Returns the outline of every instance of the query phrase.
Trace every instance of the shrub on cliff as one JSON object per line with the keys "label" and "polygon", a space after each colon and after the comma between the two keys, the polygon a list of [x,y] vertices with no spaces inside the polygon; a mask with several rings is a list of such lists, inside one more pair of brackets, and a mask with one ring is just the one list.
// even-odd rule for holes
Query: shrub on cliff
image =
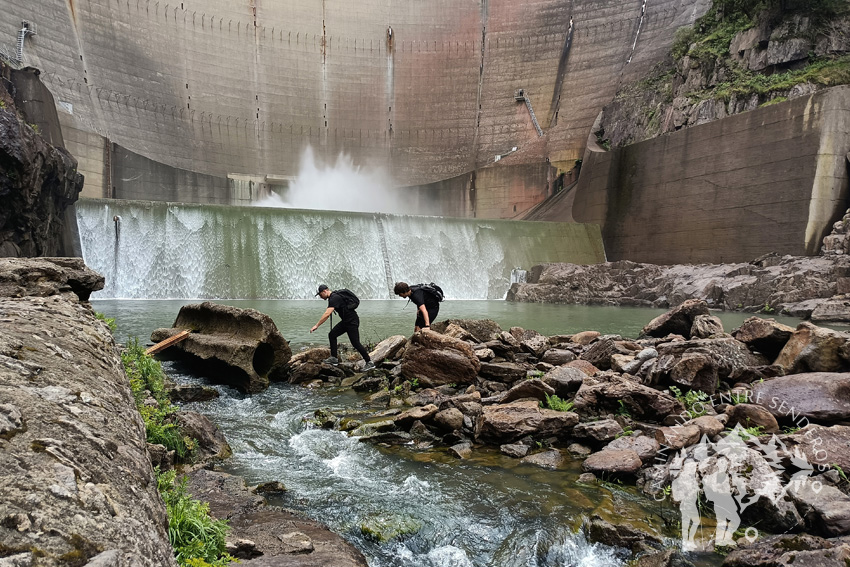
{"label": "shrub on cliff", "polygon": [[184,462],[191,459],[195,446],[194,439],[183,435],[175,421],[177,407],[171,404],[164,386],[165,376],[159,362],[145,353],[137,338],[131,338],[121,356],[137,407],[145,422],[148,443],[164,445],[168,450],[174,450],[179,461]]}

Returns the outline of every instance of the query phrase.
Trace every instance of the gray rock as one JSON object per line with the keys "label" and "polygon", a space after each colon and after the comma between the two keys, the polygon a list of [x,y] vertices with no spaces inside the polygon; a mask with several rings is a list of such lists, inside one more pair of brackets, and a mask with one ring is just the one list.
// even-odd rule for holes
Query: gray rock
{"label": "gray rock", "polygon": [[798,512],[805,520],[807,529],[812,532],[827,537],[834,537],[850,534],[850,497],[835,487],[821,484],[816,485],[809,479],[799,482],[792,482],[788,487],[787,493],[797,508]]}
{"label": "gray rock", "polygon": [[506,392],[500,403],[508,403],[519,399],[528,398],[533,398],[541,401],[545,401],[547,395],[551,396],[555,394],[554,388],[541,380],[533,379],[519,382]]}
{"label": "gray rock", "polygon": [[543,355],[541,361],[555,366],[559,366],[575,360],[577,358],[575,352],[565,349],[553,348],[547,350]]}
{"label": "gray rock", "polygon": [[400,335],[396,335],[387,338],[377,344],[374,350],[369,353],[370,359],[377,364],[386,359],[393,359],[407,343],[407,337]]}
{"label": "gray rock", "polygon": [[549,371],[543,376],[542,381],[550,386],[554,389],[556,395],[564,399],[571,397],[574,393],[578,391],[587,375],[579,369],[566,366],[559,366]]}
{"label": "gray rock", "polygon": [[718,317],[710,315],[699,315],[694,318],[693,324],[690,330],[690,336],[693,338],[710,338],[716,336],[723,335],[724,331],[722,323]]}
{"label": "gray rock", "polygon": [[787,325],[778,323],[772,319],[765,319],[758,317],[749,317],[733,334],[734,338],[744,343],[753,350],[762,353],[771,361],[775,359],[784,347],[795,330]]}
{"label": "gray rock", "polygon": [[845,564],[850,560],[850,545],[836,541],[835,542],[807,534],[790,534],[786,535],[771,536],[739,549],[733,551],[727,555],[723,563],[723,567],[770,567],[792,565],[803,565],[815,567],[830,567]]}
{"label": "gray rock", "polygon": [[449,449],[449,452],[458,458],[463,459],[467,459],[471,456],[472,452],[472,447],[470,443],[462,443],[451,446]]}
{"label": "gray rock", "polygon": [[660,444],[654,439],[645,435],[635,436],[628,435],[617,438],[611,441],[605,446],[603,450],[631,450],[635,452],[644,464],[648,464],[654,459],[660,448]]}
{"label": "gray rock", "polygon": [[173,351],[191,354],[190,360],[200,360],[201,367],[214,376],[248,393],[257,393],[267,388],[270,380],[282,380],[288,372],[291,353],[288,343],[280,333],[271,317],[253,309],[244,309],[207,302],[182,306],[172,327],[155,330],[150,337],[153,342],[160,342],[185,330],[193,331],[187,338],[169,347]]}
{"label": "gray rock", "polygon": [[476,439],[486,443],[495,444],[509,443],[530,435],[537,437],[565,437],[578,422],[578,416],[571,412],[561,412],[540,408],[537,401],[517,401],[507,404],[492,405],[484,407],[483,413],[476,426]]}
{"label": "gray rock", "polygon": [[604,419],[597,421],[580,423],[573,428],[573,435],[579,439],[588,439],[597,443],[604,443],[614,439],[620,434],[624,432],[619,423],[612,419]]}
{"label": "gray rock", "polygon": [[779,422],[788,422],[794,419],[799,421],[801,417],[812,421],[830,423],[850,418],[850,373],[813,372],[780,377],[754,385],[752,393],[752,401],[768,410]]}
{"label": "gray rock", "polygon": [[552,450],[545,451],[524,457],[520,460],[524,464],[529,464],[553,470],[557,469],[564,463],[564,458],[560,451],[556,449],[550,449]]}
{"label": "gray rock", "polygon": [[677,334],[689,338],[692,327],[697,316],[702,315],[710,315],[708,306],[705,301],[697,299],[690,299],[685,301],[670,311],[655,318],[640,331],[640,336],[662,337],[672,334]]}
{"label": "gray rock", "polygon": [[500,446],[500,451],[507,456],[520,459],[526,456],[530,449],[527,445],[521,444],[504,444]]}
{"label": "gray rock", "polygon": [[629,449],[621,450],[606,449],[592,454],[582,463],[582,469],[586,472],[598,473],[627,474],[633,474],[641,468],[642,462],[637,453],[633,450]]}

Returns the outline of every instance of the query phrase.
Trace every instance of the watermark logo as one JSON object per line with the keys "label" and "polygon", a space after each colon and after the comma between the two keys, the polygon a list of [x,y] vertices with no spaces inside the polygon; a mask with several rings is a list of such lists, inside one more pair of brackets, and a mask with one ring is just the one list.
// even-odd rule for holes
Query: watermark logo
{"label": "watermark logo", "polygon": [[[712,508],[716,521],[713,542],[714,548],[735,546],[742,515],[747,508],[764,498],[775,510],[791,504],[783,501],[788,490],[797,483],[811,482],[813,491],[819,492],[822,487],[819,481],[810,478],[816,469],[799,446],[790,449],[775,435],[763,443],[739,424],[726,436],[714,443],[704,436],[698,444],[678,452],[670,462],[669,470],[671,481],[669,493],[678,505],[681,515],[682,550],[687,551],[706,550],[711,538],[697,538],[701,523],[701,503],[703,513]],[[759,536],[756,527],[746,527],[744,537],[751,542]]]}

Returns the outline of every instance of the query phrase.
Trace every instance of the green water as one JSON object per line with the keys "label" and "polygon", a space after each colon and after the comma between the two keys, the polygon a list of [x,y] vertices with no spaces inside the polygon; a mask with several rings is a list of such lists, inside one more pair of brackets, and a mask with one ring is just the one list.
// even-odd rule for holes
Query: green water
{"label": "green water", "polygon": [[[569,334],[587,330],[595,330],[605,334],[618,334],[626,338],[636,338],[645,324],[666,311],[661,309],[522,303],[516,303],[497,300],[447,300],[442,303],[438,320],[453,319],[493,319],[505,330],[515,326],[536,330],[544,335]],[[311,345],[327,344],[328,322],[313,335],[308,331],[319,319],[327,305],[325,301],[316,300],[222,300],[216,302],[243,308],[254,308],[272,317],[282,334],[296,348]],[[116,339],[122,342],[133,336],[147,342],[153,329],[172,326],[182,304],[199,303],[199,300],[116,300],[91,300],[95,310],[117,320],[118,328]],[[412,335],[415,316],[414,306],[405,300],[363,300],[358,310],[361,320],[361,339],[364,343],[375,343],[391,335]],[[727,333],[739,325],[752,314],[718,312]],[[800,320],[787,317],[774,317],[779,321],[795,327]]]}

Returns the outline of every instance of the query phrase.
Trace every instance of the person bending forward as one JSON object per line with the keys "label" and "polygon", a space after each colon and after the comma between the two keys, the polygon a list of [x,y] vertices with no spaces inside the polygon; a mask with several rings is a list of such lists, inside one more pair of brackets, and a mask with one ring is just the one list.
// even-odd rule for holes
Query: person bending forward
{"label": "person bending forward", "polygon": [[410,286],[405,282],[397,282],[394,287],[394,293],[400,297],[407,298],[417,306],[417,314],[415,322],[415,332],[419,332],[422,328],[429,328],[436,318],[439,312],[439,300],[432,294],[416,285]]}
{"label": "person bending forward", "polygon": [[324,284],[319,286],[318,291],[316,295],[328,301],[328,307],[318,322],[311,329],[311,333],[315,331],[336,311],[340,318],[340,322],[335,325],[328,334],[331,356],[322,362],[334,365],[339,364],[337,338],[346,333],[352,345],[361,355],[365,363],[364,371],[374,367],[367,350],[360,342],[359,333],[360,320],[356,310],[349,308],[343,296],[331,290]]}

